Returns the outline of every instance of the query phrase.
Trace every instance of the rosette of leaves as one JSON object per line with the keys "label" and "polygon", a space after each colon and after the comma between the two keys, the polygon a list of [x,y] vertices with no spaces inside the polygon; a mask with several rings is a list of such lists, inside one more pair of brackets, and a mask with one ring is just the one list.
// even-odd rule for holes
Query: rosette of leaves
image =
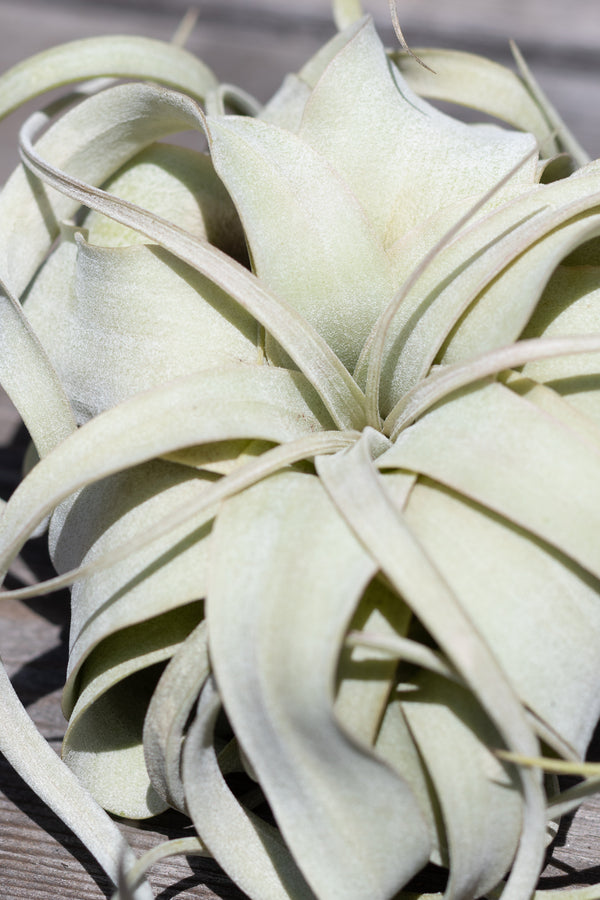
{"label": "rosette of leaves", "polygon": [[[27,474],[1,513],[0,550],[4,570],[48,518],[50,550],[59,575],[47,584],[11,592],[22,597],[72,584],[72,622],[64,710],[69,720],[61,763],[38,735],[3,673],[1,749],[14,766],[84,841],[116,882],[122,859],[121,897],[150,897],[142,870],[161,855],[178,852],[212,854],[241,889],[256,900],[390,900],[430,861],[448,869],[447,900],[530,898],[542,867],[550,822],[598,786],[593,776],[562,795],[532,762],[553,757],[556,770],[581,762],[600,712],[600,368],[600,165],[589,160],[541,94],[520,58],[518,74],[472,54],[420,51],[425,68],[407,51],[387,52],[358,3],[334,3],[338,32],[265,106],[217,78],[182,47],[131,38],[94,39],[58,47],[7,72],[0,81],[3,113],[60,84],[81,83],[70,95],[27,120],[20,139],[22,162],[0,194],[1,379],[33,438]],[[170,842],[136,864],[107,812],[135,819],[152,817],[170,806],[190,816],[198,837]],[[432,106],[427,97],[472,106],[505,124],[465,124]],[[186,149],[164,140],[183,130],[196,130],[199,149]]]}

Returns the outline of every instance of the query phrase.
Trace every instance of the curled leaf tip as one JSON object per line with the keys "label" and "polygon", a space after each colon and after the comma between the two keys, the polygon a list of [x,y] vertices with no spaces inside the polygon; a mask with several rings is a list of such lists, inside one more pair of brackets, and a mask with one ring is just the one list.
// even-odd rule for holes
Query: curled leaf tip
{"label": "curled leaf tip", "polygon": [[177,27],[170,42],[175,46],[184,47],[187,43],[197,24],[199,16],[199,10],[191,6],[186,12]]}
{"label": "curled leaf tip", "polygon": [[595,777],[600,776],[600,763],[575,761],[539,756],[531,757],[496,748],[494,753],[502,761],[527,768],[539,769],[544,772],[554,774],[587,777]]}
{"label": "curled leaf tip", "polygon": [[389,7],[394,31],[401,46],[420,65],[425,69],[433,74],[437,74],[437,72],[432,68],[410,48],[404,36],[400,23],[397,8],[397,0],[389,0]]}

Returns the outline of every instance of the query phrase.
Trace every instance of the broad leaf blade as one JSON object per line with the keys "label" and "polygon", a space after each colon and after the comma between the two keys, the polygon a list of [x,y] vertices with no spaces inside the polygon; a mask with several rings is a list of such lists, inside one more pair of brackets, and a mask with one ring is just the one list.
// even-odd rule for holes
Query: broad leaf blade
{"label": "broad leaf blade", "polygon": [[27,320],[19,303],[0,281],[0,382],[14,404],[27,427],[39,456],[44,456],[76,429],[76,422],[69,400],[57,373],[48,356]]}
{"label": "broad leaf blade", "polygon": [[[361,26],[330,63],[317,83],[305,108],[300,135],[303,140],[316,149],[347,182],[362,204],[377,233],[388,247],[449,200],[484,193],[534,147],[534,137],[491,128],[484,130],[474,129],[443,114],[414,94],[388,59],[370,19],[364,19]],[[532,184],[534,177],[534,160],[516,176],[517,183]]]}
{"label": "broad leaf blade", "polygon": [[552,124],[521,78],[512,70],[485,57],[470,53],[445,49],[418,48],[414,54],[431,68],[422,65],[411,55],[397,51],[390,55],[412,88],[419,96],[464,105],[504,121],[514,127],[535,134],[545,157],[559,151]]}
{"label": "broad leaf blade", "polygon": [[[599,302],[600,298],[599,277],[600,270],[595,266],[565,266],[556,269],[522,337],[539,336],[549,337],[600,333]],[[600,367],[598,354],[591,354],[577,358],[565,357],[529,362],[523,369],[524,375],[548,385],[596,423],[600,425]]]}
{"label": "broad leaf blade", "polygon": [[248,239],[254,269],[263,282],[302,314],[325,339],[348,369],[352,369],[373,322],[390,295],[392,288],[390,266],[381,242],[374,233],[361,207],[344,182],[310,146],[289,132],[261,121],[240,117],[218,118],[208,117],[208,131],[213,162],[236,204]]}
{"label": "broad leaf blade", "polygon": [[[413,610],[470,688],[508,746],[533,746],[537,743],[513,688],[468,615],[414,534],[376,471],[371,457],[381,438],[373,432],[365,431],[360,441],[346,453],[317,460],[317,470],[336,506],[398,592]],[[518,851],[507,887],[506,897],[515,900],[529,894],[536,883],[543,859],[544,825],[544,800],[539,779],[530,772],[521,773],[521,787],[524,799],[522,829]],[[392,447],[379,458],[385,460],[396,448]]]}
{"label": "broad leaf blade", "polygon": [[[214,247],[142,208],[116,198],[75,177],[68,175],[42,157],[32,143],[32,137],[40,125],[35,117],[27,122],[21,134],[21,153],[28,168],[38,177],[72,199],[144,234],[202,273],[230,296],[261,323],[317,388],[337,424],[342,428],[358,427],[364,423],[364,396],[339,359],[322,337],[298,312],[261,285],[260,281],[234,260]],[[154,88],[155,97],[165,99],[179,114],[180,127],[205,128],[205,120],[199,108],[187,98]]]}
{"label": "broad leaf blade", "polygon": [[238,802],[227,784],[219,767],[214,738],[216,720],[221,708],[221,703],[212,677],[207,680],[200,697],[197,717],[190,727],[185,744],[182,770],[187,805],[197,830],[215,858],[252,900],[317,900],[299,871],[296,863],[275,828]]}
{"label": "broad leaf blade", "polygon": [[400,435],[393,446],[377,463],[384,468],[399,467],[429,476],[496,512],[548,542],[599,578],[598,536],[600,529],[600,454],[597,448],[555,419],[498,382],[457,392]]}
{"label": "broad leaf blade", "polygon": [[307,879],[319,897],[340,895],[357,900],[388,897],[419,869],[429,854],[428,836],[417,805],[407,784],[365,748],[348,739],[336,721],[333,708],[333,678],[344,632],[365,586],[375,567],[326,498],[315,477],[284,473],[227,502],[219,516],[214,530],[215,550],[207,607],[210,649],[217,681],[231,724],[261,783],[282,832]]}
{"label": "broad leaf blade", "polygon": [[484,895],[502,879],[512,862],[521,829],[521,797],[515,771],[499,762],[489,748],[500,745],[500,737],[470,693],[454,683],[430,673],[421,673],[415,680],[415,690],[399,696],[405,716],[439,800],[447,836],[450,874],[445,896],[449,900],[467,900]]}
{"label": "broad leaf blade", "polygon": [[573,754],[584,754],[600,711],[597,687],[600,672],[593,634],[600,638],[600,613],[597,602],[598,583],[570,566],[520,529],[451,492],[425,481],[414,488],[406,512],[407,520],[493,651],[524,704],[531,709],[573,748]]}
{"label": "broad leaf blade", "polygon": [[[83,176],[93,184],[102,184],[128,161],[150,144],[174,133],[198,127],[198,109],[191,100],[174,102],[174,97],[181,97],[154,85],[128,84],[117,86],[92,96],[51,124],[36,146],[39,152],[48,157],[55,165],[65,167],[76,176]],[[50,249],[59,231],[59,223],[72,217],[79,208],[79,202],[63,195],[50,192],[19,165],[0,193],[0,272],[11,290],[20,296]],[[48,117],[40,114],[42,123],[47,123]]]}
{"label": "broad leaf blade", "polygon": [[[197,373],[139,394],[98,416],[74,433],[34,468],[12,497],[0,522],[1,558],[8,563],[39,522],[64,499],[87,484],[134,465],[186,446],[243,437],[256,437],[277,442],[288,440],[321,430],[328,418],[312,390],[300,373],[274,368],[240,367]],[[114,446],[114,452],[107,456],[105,449]],[[312,408],[316,404],[317,417]]]}
{"label": "broad leaf blade", "polygon": [[24,307],[28,319],[53,361],[81,423],[140,391],[198,371],[239,364],[258,364],[258,324],[223,292],[204,277],[158,247],[138,246],[113,248],[93,246],[77,234],[74,242],[67,233],[35,280]]}

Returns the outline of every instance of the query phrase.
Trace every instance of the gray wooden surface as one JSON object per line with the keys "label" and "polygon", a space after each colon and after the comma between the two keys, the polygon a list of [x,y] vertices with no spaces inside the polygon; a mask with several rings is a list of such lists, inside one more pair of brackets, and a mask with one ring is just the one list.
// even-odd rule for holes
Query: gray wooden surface
{"label": "gray wooden surface", "polygon": [[[547,92],[593,157],[600,156],[600,0],[453,0],[400,0],[399,13],[410,44],[448,46],[483,52],[501,61],[508,61],[507,37],[515,37]],[[189,44],[224,80],[239,83],[260,99],[267,99],[286,71],[295,69],[331,32],[327,0],[198,0],[201,18]],[[0,900],[89,900],[111,896],[108,882],[77,841],[0,759]],[[27,55],[64,40],[107,33],[135,33],[168,39],[191,0],[118,0],[107,2],[0,0],[0,69],[4,70]],[[59,704],[66,655],[67,601],[63,594],[43,600],[24,603],[6,601],[0,605],[0,650],[19,693],[40,730],[58,752],[65,727]],[[556,888],[600,881],[600,801],[591,800],[563,823],[541,885]],[[242,895],[210,861],[175,860],[156,866],[152,878],[159,900],[194,898],[242,899]],[[0,492],[6,498],[15,486],[25,437],[7,400],[0,397]],[[159,839],[179,833],[183,823],[169,818],[143,830],[121,825],[136,850],[150,849]],[[17,113],[0,126],[0,184],[16,164],[16,133],[23,116]],[[11,584],[48,574],[48,565],[41,540],[27,550],[21,571]],[[382,24],[391,43],[386,0],[363,3]],[[591,750],[600,759],[600,746]]]}

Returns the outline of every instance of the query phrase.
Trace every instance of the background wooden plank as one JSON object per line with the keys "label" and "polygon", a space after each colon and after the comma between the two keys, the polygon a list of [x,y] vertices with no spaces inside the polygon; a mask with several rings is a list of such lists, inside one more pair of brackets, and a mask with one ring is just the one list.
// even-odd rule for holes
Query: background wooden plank
{"label": "background wooden plank", "polygon": [[[438,45],[483,52],[506,63],[509,59],[507,37],[516,38],[545,89],[593,156],[600,156],[600,14],[598,0],[467,0],[445,4],[436,0],[400,0],[399,13],[410,45]],[[225,80],[237,82],[263,101],[274,91],[286,71],[297,69],[332,31],[327,0],[200,0],[201,18],[188,45]],[[0,895],[8,900],[46,900],[59,894],[66,900],[90,900],[110,896],[110,886],[92,859],[69,832],[2,761],[0,769]],[[191,0],[114,0],[107,2],[0,0],[0,70],[28,55],[65,40],[105,33],[137,33],[168,40]],[[9,600],[0,605],[0,649],[23,701],[44,735],[58,753],[65,727],[60,708],[60,694],[66,658],[67,598],[62,595],[22,604]],[[587,802],[575,816],[564,821],[542,881],[545,888],[600,881],[600,799]],[[210,861],[173,860],[157,866],[152,881],[160,898],[215,898],[240,900],[243,896]],[[7,498],[17,481],[25,437],[9,404],[0,398],[0,493]],[[142,831],[124,823],[122,827],[135,848],[141,851],[184,828],[181,819],[167,818]],[[0,126],[0,184],[17,162],[16,132],[23,115],[15,114]],[[28,548],[17,578],[26,579],[48,575],[49,565],[41,539]],[[386,40],[391,43],[386,0],[364,2],[384,28]],[[597,742],[590,752],[600,759]]]}

